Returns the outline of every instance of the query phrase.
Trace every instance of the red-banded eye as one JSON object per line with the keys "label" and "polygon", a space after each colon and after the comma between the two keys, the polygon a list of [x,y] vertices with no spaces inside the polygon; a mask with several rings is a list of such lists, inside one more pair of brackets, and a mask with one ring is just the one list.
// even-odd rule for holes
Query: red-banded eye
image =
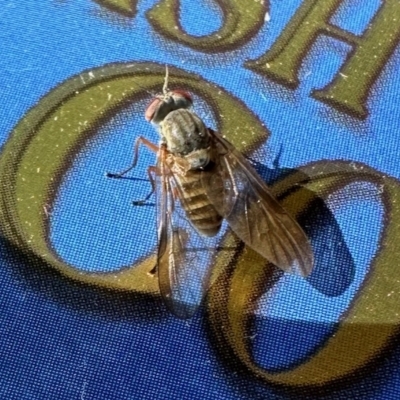
{"label": "red-banded eye", "polygon": [[189,108],[192,106],[193,102],[192,95],[191,97],[190,93],[186,92],[183,90],[175,90],[171,92],[171,95],[174,101],[175,106],[175,110],[177,110],[180,108]]}
{"label": "red-banded eye", "polygon": [[188,92],[184,91],[186,90],[181,90],[177,89],[172,91],[172,95],[175,97],[176,96],[180,96],[184,98],[186,100],[192,105],[193,104],[193,100],[192,95]]}
{"label": "red-banded eye", "polygon": [[153,118],[159,107],[161,102],[163,101],[158,98],[154,98],[147,107],[145,113],[145,117],[146,121],[150,122]]}

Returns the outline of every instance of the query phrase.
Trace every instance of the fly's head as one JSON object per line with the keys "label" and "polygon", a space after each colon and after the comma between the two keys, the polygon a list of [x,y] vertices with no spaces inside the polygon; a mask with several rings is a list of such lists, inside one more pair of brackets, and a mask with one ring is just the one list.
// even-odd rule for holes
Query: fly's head
{"label": "fly's head", "polygon": [[188,92],[181,90],[175,90],[171,91],[166,91],[161,95],[156,96],[150,103],[147,108],[145,112],[145,117],[147,121],[157,125],[164,120],[165,117],[172,111],[180,109],[187,109],[191,107],[193,103],[192,96]]}

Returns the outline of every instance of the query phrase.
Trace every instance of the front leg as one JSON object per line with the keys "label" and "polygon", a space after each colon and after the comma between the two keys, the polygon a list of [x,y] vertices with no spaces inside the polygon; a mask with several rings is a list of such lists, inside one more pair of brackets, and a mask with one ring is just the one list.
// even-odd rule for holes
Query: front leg
{"label": "front leg", "polygon": [[155,153],[157,153],[160,147],[156,145],[145,138],[141,136],[137,138],[137,139],[134,146],[134,155],[132,163],[128,168],[123,171],[119,173],[113,173],[107,172],[106,176],[110,178],[120,178],[133,169],[136,165],[138,160],[139,150],[139,146],[144,144],[147,148]]}
{"label": "front leg", "polygon": [[138,206],[144,205],[147,201],[152,195],[155,192],[156,188],[156,184],[155,179],[153,175],[158,175],[160,174],[157,167],[155,166],[149,166],[147,170],[147,172],[152,188],[152,189],[148,195],[143,199],[135,201],[133,201],[133,205]]}

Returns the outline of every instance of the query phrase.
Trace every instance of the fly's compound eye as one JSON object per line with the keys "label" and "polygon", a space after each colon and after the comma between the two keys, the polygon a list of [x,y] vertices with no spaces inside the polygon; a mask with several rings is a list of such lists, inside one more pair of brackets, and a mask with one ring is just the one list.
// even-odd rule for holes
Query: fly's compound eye
{"label": "fly's compound eye", "polygon": [[163,101],[158,98],[154,98],[147,107],[145,113],[145,118],[148,122],[152,121],[155,116],[155,115],[160,107],[160,105],[162,102]]}
{"label": "fly's compound eye", "polygon": [[192,106],[193,102],[193,100],[191,94],[185,91],[181,90],[175,90],[171,92],[171,95],[174,101],[175,107],[176,109],[183,108],[188,108]]}
{"label": "fly's compound eye", "polygon": [[155,124],[159,124],[170,112],[175,110],[182,109],[191,108],[193,101],[191,96],[188,92],[180,90],[175,90],[170,92],[163,96],[161,95],[154,98],[148,106],[145,112],[145,119],[149,122],[151,122]]}

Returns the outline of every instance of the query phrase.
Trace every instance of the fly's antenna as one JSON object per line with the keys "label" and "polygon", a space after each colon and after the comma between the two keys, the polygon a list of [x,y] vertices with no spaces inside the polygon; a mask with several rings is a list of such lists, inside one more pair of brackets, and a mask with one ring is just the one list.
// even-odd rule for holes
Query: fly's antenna
{"label": "fly's antenna", "polygon": [[166,65],[166,71],[164,83],[163,87],[163,91],[164,97],[168,92],[168,82],[169,74],[168,65]]}
{"label": "fly's antenna", "polygon": [[[141,89],[145,92],[153,97],[157,97],[158,95],[157,93],[149,91],[143,86],[139,84],[136,80],[132,80],[132,83],[136,86]],[[166,73],[164,81],[163,90],[162,88],[164,96],[168,93],[168,82],[169,74],[168,67],[166,64]]]}

